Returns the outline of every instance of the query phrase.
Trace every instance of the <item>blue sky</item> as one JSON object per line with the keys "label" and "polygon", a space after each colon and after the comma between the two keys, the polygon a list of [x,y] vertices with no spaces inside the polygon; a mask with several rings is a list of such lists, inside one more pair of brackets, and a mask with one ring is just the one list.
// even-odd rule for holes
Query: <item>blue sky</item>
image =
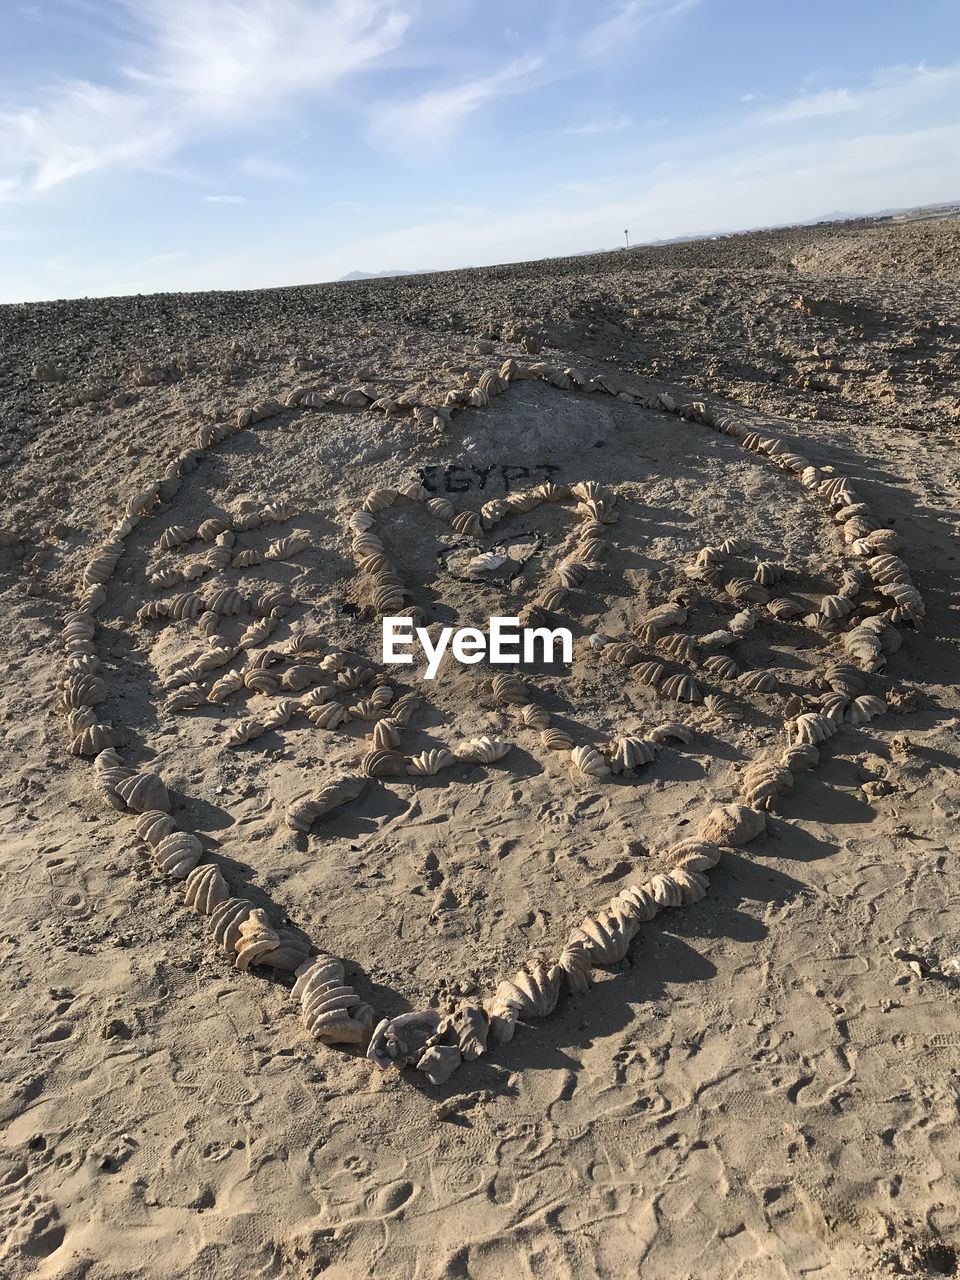
{"label": "blue sky", "polygon": [[960,198],[960,5],[950,0],[445,0],[0,0],[0,301],[186,289],[258,287],[332,279],[359,270],[445,268],[572,253],[642,240]]}

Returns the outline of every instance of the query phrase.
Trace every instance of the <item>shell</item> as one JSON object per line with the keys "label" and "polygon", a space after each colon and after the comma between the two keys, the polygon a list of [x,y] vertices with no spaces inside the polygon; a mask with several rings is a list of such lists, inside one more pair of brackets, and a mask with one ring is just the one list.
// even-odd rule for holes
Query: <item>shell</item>
{"label": "shell", "polygon": [[384,1019],[374,1028],[367,1051],[367,1057],[384,1071],[392,1066],[401,1067],[417,1063],[440,1028],[441,1016],[437,1010],[427,1009],[403,1014],[391,1019]]}
{"label": "shell", "polygon": [[516,705],[523,705],[531,701],[528,689],[522,681],[515,677],[504,674],[494,676],[491,682],[491,687],[494,698],[499,702]]}
{"label": "shell", "polygon": [[524,968],[517,972],[512,980],[505,980],[500,983],[488,1008],[491,1012],[512,1007],[518,1016],[528,1018],[543,1018],[553,1012],[558,1001],[563,970],[558,964],[547,965],[537,961],[530,961]]}
{"label": "shell", "polygon": [[754,609],[746,608],[735,615],[729,620],[728,629],[736,638],[742,638],[753,630],[760,616]]}
{"label": "shell", "polygon": [[696,640],[691,635],[674,634],[663,638],[658,641],[658,647],[663,653],[679,662],[688,662],[693,661],[696,654],[697,646]]}
{"label": "shell", "polygon": [[690,742],[692,734],[688,727],[680,722],[668,721],[652,729],[649,734],[650,740],[658,744],[672,740],[686,744]]}
{"label": "shell", "polygon": [[362,503],[361,510],[368,513],[375,513],[386,509],[393,505],[398,495],[396,490],[392,488],[381,488],[372,490],[367,494]]}
{"label": "shell", "polygon": [[602,650],[604,660],[624,666],[635,666],[642,661],[642,655],[640,649],[634,644],[628,642],[608,644]]}
{"label": "shell", "polygon": [[359,770],[364,776],[369,778],[394,775],[403,775],[406,771],[406,761],[402,754],[396,751],[380,749],[375,749],[362,756],[359,765]]}
{"label": "shell", "polygon": [[881,670],[887,664],[882,646],[875,632],[861,626],[843,635],[843,645],[845,653],[856,660],[864,671],[873,672]]}
{"label": "shell", "polygon": [[704,670],[719,679],[734,679],[739,673],[739,666],[731,657],[724,655],[713,655],[705,660],[703,664]]}
{"label": "shell", "polygon": [[700,824],[697,829],[697,835],[722,847],[739,847],[758,836],[765,830],[766,823],[763,812],[736,804],[729,805],[714,808]]}
{"label": "shell", "polygon": [[768,601],[766,608],[773,617],[779,620],[788,620],[805,615],[808,611],[808,604],[792,596],[781,596]]}
{"label": "shell", "polygon": [[261,909],[253,909],[240,925],[234,963],[237,970],[245,973],[251,966],[270,962],[270,955],[279,949],[281,942],[279,935],[270,924],[266,912]]}
{"label": "shell", "polygon": [[651,687],[656,687],[664,677],[666,669],[662,663],[656,661],[640,662],[632,668],[632,674],[643,683]]}
{"label": "shell", "polygon": [[408,774],[431,776],[435,775],[445,768],[452,766],[455,762],[455,758],[447,749],[440,749],[426,750],[417,755],[406,758],[406,770]]}
{"label": "shell", "polygon": [[461,743],[456,746],[453,753],[457,758],[468,762],[489,764],[504,757],[510,751],[510,743],[492,739],[486,736],[481,736]]}
{"label": "shell", "polygon": [[267,731],[267,727],[261,720],[251,717],[245,717],[236,721],[226,734],[223,743],[229,748],[241,746],[255,739]]}
{"label": "shell", "polygon": [[215,705],[220,705],[235,693],[244,687],[244,680],[241,672],[230,672],[219,678],[212,686],[206,696],[206,700]]}
{"label": "shell", "polygon": [[188,873],[185,883],[185,905],[204,915],[210,915],[216,906],[230,898],[229,890],[218,866],[214,863],[201,863]]}
{"label": "shell", "polygon": [[166,710],[173,713],[194,708],[203,704],[206,700],[206,689],[198,683],[188,683],[174,692],[167,699],[164,705]]}
{"label": "shell", "polygon": [[198,863],[203,854],[202,846],[196,836],[186,832],[174,831],[163,838],[155,847],[155,857],[160,872],[174,879],[185,879]]}
{"label": "shell", "polygon": [[688,871],[704,872],[717,865],[720,860],[722,851],[717,843],[697,837],[689,837],[676,843],[666,851],[674,867],[681,867]]}
{"label": "shell", "polygon": [[571,753],[571,765],[575,771],[591,777],[599,777],[608,776],[611,772],[610,768],[598,751],[590,745],[584,745],[573,749]]}
{"label": "shell", "polygon": [[373,1029],[373,1011],[345,981],[343,965],[331,955],[320,955],[306,961],[296,969],[296,980],[292,992],[293,996],[300,1000],[302,1019],[307,1030],[317,1039],[324,1043],[354,1044],[366,1049]]}
{"label": "shell", "polygon": [[347,774],[338,780],[329,784],[311,796],[301,798],[291,803],[286,812],[286,823],[291,829],[303,832],[308,832],[317,818],[357,798],[365,788],[367,780],[362,774]]}
{"label": "shell", "polygon": [[97,755],[105,749],[119,745],[119,736],[108,723],[95,722],[84,727],[70,740],[70,752],[75,755],[88,757]]}
{"label": "shell", "polygon": [[677,601],[672,601],[648,610],[641,618],[640,623],[645,627],[663,630],[671,626],[683,624],[686,620],[688,615],[688,607]]}
{"label": "shell", "polygon": [[887,704],[882,698],[872,695],[866,694],[858,697],[851,703],[847,713],[847,720],[854,725],[858,725],[867,722],[877,716],[885,713],[887,709]]}
{"label": "shell", "polygon": [[264,561],[283,561],[291,558],[312,545],[311,535],[305,530],[294,530],[286,537],[270,542],[264,552]]}
{"label": "shell", "polygon": [[263,668],[253,667],[245,670],[243,674],[243,680],[245,687],[255,692],[263,694],[274,694],[279,687],[279,678]]}
{"label": "shell", "polygon": [[107,693],[106,684],[99,676],[85,673],[71,673],[63,682],[61,692],[61,706],[66,710],[97,705],[106,699]]}
{"label": "shell", "polygon": [[544,730],[550,726],[551,718],[548,712],[532,703],[528,703],[521,708],[518,718],[522,725],[537,730]]}
{"label": "shell", "polygon": [[158,549],[168,550],[188,543],[196,537],[196,530],[184,525],[173,525],[163,531],[157,541]]}
{"label": "shell", "polygon": [[240,936],[240,928],[254,908],[249,899],[227,898],[215,906],[210,914],[209,924],[215,943],[222,948],[228,956],[234,956]]}
{"label": "shell", "polygon": [[923,599],[919,591],[911,584],[900,582],[876,583],[878,591],[893,601],[897,610],[903,619],[915,622],[922,621],[925,617],[925,607]]}
{"label": "shell", "polygon": [[725,590],[738,604],[753,603],[763,604],[768,602],[770,598],[768,591],[757,582],[743,578],[734,578],[726,583]]}
{"label": "shell", "polygon": [[553,727],[549,727],[540,733],[541,744],[546,750],[563,751],[573,751],[573,738],[565,732]]}
{"label": "shell", "polygon": [[582,943],[593,965],[607,965],[619,963],[626,955],[638,929],[638,922],[621,910],[603,910],[595,916],[586,917],[578,928],[570,933],[567,945]]}
{"label": "shell", "polygon": [[416,1069],[426,1075],[428,1081],[435,1086],[443,1085],[461,1064],[462,1054],[458,1045],[435,1044],[428,1047],[416,1063]]}
{"label": "shell", "polygon": [[778,684],[776,677],[770,671],[749,671],[744,673],[738,678],[737,683],[740,688],[751,692],[770,693],[776,691]]}
{"label": "shell", "polygon": [[814,767],[819,763],[820,757],[816,747],[811,744],[799,743],[786,748],[779,758],[779,763],[786,767],[795,775]]}
{"label": "shell", "polygon": [[442,498],[435,498],[425,502],[426,509],[430,514],[439,519],[448,522],[452,521],[456,513],[453,505],[448,499]]}
{"label": "shell", "polygon": [[742,795],[746,805],[753,809],[769,809],[778,796],[792,788],[795,777],[789,768],[777,762],[760,761],[745,772],[743,779]]}
{"label": "shell", "polygon": [[780,581],[783,575],[783,571],[781,566],[773,562],[760,560],[755,561],[754,580],[763,587],[768,587]]}
{"label": "shell", "polygon": [[661,696],[679,701],[683,701],[693,703],[702,701],[702,694],[698,685],[689,675],[677,674],[666,678],[660,687]]}
{"label": "shell", "polygon": [[634,770],[646,764],[652,763],[656,757],[656,744],[643,738],[635,737],[620,737],[613,742],[608,756],[611,771],[616,774]]}
{"label": "shell", "polygon": [[704,706],[711,716],[730,721],[738,721],[744,718],[744,710],[740,705],[731,699],[721,695],[711,694],[704,697]]}
{"label": "shell", "polygon": [[166,787],[158,775],[148,771],[140,771],[118,782],[114,788],[114,793],[130,811],[141,814],[150,811],[169,812],[171,806]]}
{"label": "shell", "polygon": [[815,713],[804,713],[796,717],[790,727],[790,734],[791,742],[795,744],[807,744],[816,745],[832,737],[837,731],[837,724],[827,716]]}
{"label": "shell", "polygon": [[591,952],[582,940],[568,940],[558,962],[570,991],[574,994],[582,993],[589,989],[591,982]]}
{"label": "shell", "polygon": [[476,513],[464,511],[456,515],[450,523],[455,532],[466,536],[479,537],[482,532],[482,526],[480,518]]}
{"label": "shell", "polygon": [[263,555],[258,549],[248,548],[239,552],[232,557],[231,563],[234,568],[245,568],[260,565],[263,561]]}
{"label": "shell", "polygon": [[176,826],[172,818],[166,811],[145,811],[137,819],[135,827],[138,837],[155,849],[162,840],[176,831]]}

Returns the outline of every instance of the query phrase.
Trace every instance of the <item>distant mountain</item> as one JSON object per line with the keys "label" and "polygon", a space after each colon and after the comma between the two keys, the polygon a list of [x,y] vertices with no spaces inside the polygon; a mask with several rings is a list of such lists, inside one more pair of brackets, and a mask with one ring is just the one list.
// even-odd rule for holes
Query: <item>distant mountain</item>
{"label": "distant mountain", "polygon": [[426,270],[420,271],[413,271],[396,269],[376,272],[369,272],[353,271],[341,277],[340,281],[353,281],[397,277],[424,274],[430,273]]}

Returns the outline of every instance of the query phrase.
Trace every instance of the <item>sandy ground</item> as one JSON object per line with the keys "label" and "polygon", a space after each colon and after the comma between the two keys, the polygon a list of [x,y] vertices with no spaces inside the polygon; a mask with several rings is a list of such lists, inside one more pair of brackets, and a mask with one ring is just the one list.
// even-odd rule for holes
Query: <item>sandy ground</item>
{"label": "sandy ground", "polygon": [[[951,223],[784,232],[601,258],[312,290],[0,308],[6,396],[3,544],[2,831],[0,947],[5,969],[0,1265],[10,1278],[259,1277],[853,1277],[957,1273],[959,995],[947,962],[959,953],[956,591],[957,361],[957,226]],[[59,629],[79,571],[130,492],[192,440],[199,425],[302,383],[341,381],[428,394],[464,373],[538,350],[553,364],[577,363],[644,389],[700,392],[788,438],[818,464],[837,466],[900,537],[929,619],[906,637],[876,689],[897,690],[900,712],[843,733],[769,818],[767,835],[721,860],[706,899],[645,925],[627,961],[440,1087],[309,1039],[283,978],[239,976],[155,871],[124,817],[105,807],[87,762],[71,758],[55,696]],[[734,441],[637,404],[522,381],[484,410],[464,410],[443,434],[348,409],[300,410],[238,434],[211,450],[171,504],[132,534],[100,615],[109,716],[129,734],[124,753],[162,772],[180,820],[222,858],[230,884],[347,961],[348,976],[381,1017],[441,1000],[456,985],[486,991],[533,952],[553,952],[582,914],[643,873],[712,799],[732,799],[743,764],[779,738],[786,698],[807,691],[815,646],[792,626],[763,626],[737,647],[741,666],[778,672],[778,694],[743,696],[744,720],[717,726],[698,708],[682,713],[695,732],[629,783],[580,781],[482,695],[483,670],[444,667],[415,722],[410,752],[486,732],[516,742],[507,760],[413,783],[389,778],[304,838],[282,823],[291,797],[357,761],[358,729],[328,735],[299,720],[233,753],[221,738],[246,703],[166,715],[159,684],[196,641],[187,624],[155,630],[136,622],[165,527],[236,509],[238,501],[289,499],[314,545],[291,562],[226,574],[225,582],[288,584],[299,600],[277,637],[302,624],[377,665],[379,626],[350,608],[355,577],[343,521],[370,486],[422,479],[466,508],[543,479],[604,481],[619,495],[609,557],[580,604],[573,669],[529,672],[539,700],[578,741],[597,741],[662,722],[668,713],[648,689],[601,662],[585,637],[622,634],[642,610],[685,582],[681,567],[699,547],[734,535],[791,570],[786,589],[815,598],[846,554],[822,504]],[[466,626],[535,596],[572,525],[568,511],[551,505],[511,521],[496,536],[538,534],[543,546],[508,593],[464,586],[436,560],[449,539],[416,508],[397,506],[377,524],[428,620]],[[692,630],[720,625],[716,604],[702,600]]]}

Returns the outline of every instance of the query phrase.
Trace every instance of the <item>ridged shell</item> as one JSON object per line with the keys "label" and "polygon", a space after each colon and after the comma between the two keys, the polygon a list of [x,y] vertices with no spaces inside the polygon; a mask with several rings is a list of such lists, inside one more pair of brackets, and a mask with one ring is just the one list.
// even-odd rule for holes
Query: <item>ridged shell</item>
{"label": "ridged shell", "polygon": [[300,1000],[303,1022],[310,1034],[323,1043],[334,1044],[340,1043],[353,1044],[366,1050],[373,1028],[373,1011],[345,981],[343,968],[339,961],[330,956],[322,955],[307,961],[296,970],[297,979],[293,988],[293,996]]}
{"label": "ridged shell", "polygon": [[549,727],[540,733],[541,744],[546,750],[563,751],[573,751],[573,740],[571,736],[562,730],[553,727]]}
{"label": "ridged shell", "polygon": [[697,684],[690,676],[682,674],[676,674],[665,679],[660,687],[660,695],[666,698],[693,703],[702,701],[702,694]]}
{"label": "ridged shell", "polygon": [[375,749],[362,756],[359,765],[359,770],[366,777],[394,776],[406,774],[406,762],[404,756],[397,751],[380,749]]}
{"label": "ridged shell", "polygon": [[155,858],[160,871],[165,875],[174,879],[185,879],[196,866],[203,854],[202,846],[196,836],[186,832],[175,831],[163,838],[155,848]]}
{"label": "ridged shell", "polygon": [[365,788],[367,779],[361,774],[349,774],[329,784],[313,795],[296,800],[288,808],[286,814],[287,825],[297,831],[308,832],[317,818],[357,798]]}
{"label": "ridged shell", "polygon": [[523,705],[531,701],[529,692],[525,684],[518,678],[504,674],[499,674],[492,679],[491,686],[493,695],[498,702],[516,705]]}
{"label": "ridged shell", "polygon": [[686,744],[691,741],[691,730],[681,722],[669,721],[652,729],[648,735],[651,740],[657,743],[673,740]]}
{"label": "ridged shell", "polygon": [[663,678],[666,670],[663,664],[655,661],[650,661],[637,664],[632,669],[632,674],[643,683],[651,687],[656,687]]}
{"label": "ridged shell", "polygon": [[229,898],[230,893],[219,867],[213,863],[198,864],[188,875],[185,884],[185,905],[197,912],[206,915],[211,914],[215,907]]}
{"label": "ridged shell", "polygon": [[447,749],[438,749],[426,750],[417,755],[406,758],[406,772],[411,775],[432,776],[449,767],[455,763],[455,757]]}
{"label": "ridged shell", "polygon": [[748,691],[766,693],[774,692],[778,686],[777,678],[769,671],[748,671],[740,675],[737,681],[739,687]]}
{"label": "ridged shell", "polygon": [[656,756],[656,744],[643,738],[626,736],[619,738],[611,743],[608,757],[611,770],[616,774],[636,769],[655,760]]}
{"label": "ridged shell", "polygon": [[143,812],[138,818],[135,824],[137,835],[154,849],[159,845],[162,840],[176,831],[176,825],[170,814],[164,811],[156,810]]}
{"label": "ridged shell", "polygon": [[254,908],[252,903],[247,899],[228,898],[216,905],[210,914],[209,924],[215,943],[223,949],[228,956],[234,956],[240,936],[240,928]]}
{"label": "ridged shell", "polygon": [[739,666],[731,657],[724,655],[713,655],[705,660],[703,664],[704,670],[719,679],[734,679],[739,673]]}
{"label": "ridged shell", "polygon": [[140,771],[117,783],[114,792],[130,811],[137,813],[144,813],[148,811],[159,811],[170,812],[170,800],[165,785],[157,774],[147,771]]}
{"label": "ridged shell", "polygon": [[766,824],[763,813],[753,809],[735,804],[714,808],[697,828],[697,835],[722,847],[739,847],[761,834],[765,829]]}
{"label": "ridged shell", "polygon": [[455,746],[453,754],[459,759],[468,762],[489,764],[504,757],[510,751],[510,743],[493,739],[486,736],[482,736],[459,743]]}
{"label": "ridged shell", "polygon": [[224,737],[224,744],[230,748],[244,745],[262,735],[266,730],[266,726],[258,719],[251,717],[245,717],[236,721]]}
{"label": "ridged shell", "polygon": [[781,596],[769,601],[766,606],[769,613],[778,620],[786,620],[799,617],[807,613],[809,607],[806,603],[791,596]]}
{"label": "ridged shell", "polygon": [[790,727],[790,734],[791,742],[795,744],[807,744],[816,745],[832,737],[837,731],[837,724],[826,716],[815,713],[804,713],[795,718]]}
{"label": "ridged shell", "polygon": [[847,713],[847,720],[854,725],[858,725],[867,722],[877,716],[885,713],[887,709],[887,704],[882,698],[868,694],[857,697],[851,704]]}
{"label": "ridged shell", "polygon": [[744,716],[744,709],[733,700],[721,695],[711,694],[704,697],[704,706],[711,716],[733,722],[742,720]]}
{"label": "ridged shell", "polygon": [[582,943],[588,954],[592,965],[607,965],[619,963],[626,955],[638,929],[638,922],[624,912],[604,910],[595,916],[587,916],[578,928],[572,931],[568,940],[568,946],[575,943]]}
{"label": "ridged shell", "polygon": [[598,751],[592,745],[584,745],[571,750],[571,766],[578,772],[588,776],[597,777],[602,777],[610,774],[610,768]]}

